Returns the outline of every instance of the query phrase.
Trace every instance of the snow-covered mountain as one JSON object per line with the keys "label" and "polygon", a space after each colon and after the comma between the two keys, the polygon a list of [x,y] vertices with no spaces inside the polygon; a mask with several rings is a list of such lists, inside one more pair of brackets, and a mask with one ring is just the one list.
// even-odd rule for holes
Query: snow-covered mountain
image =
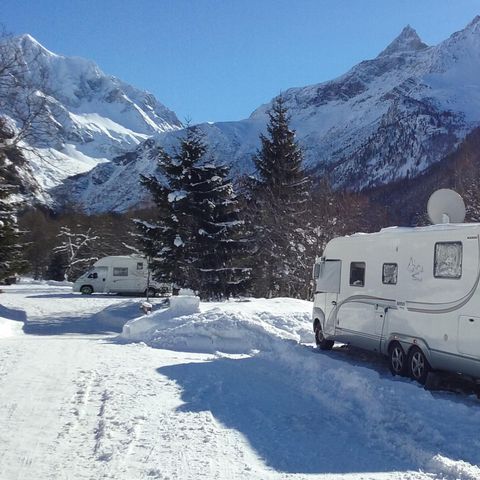
{"label": "snow-covered mountain", "polygon": [[[291,123],[305,152],[307,165],[319,174],[328,172],[335,186],[359,189],[388,183],[403,178],[416,176],[449,153],[459,144],[468,132],[480,124],[480,17],[476,17],[467,27],[436,46],[427,46],[410,26],[405,27],[398,37],[374,59],[361,62],[339,78],[323,83],[301,88],[293,88],[282,93],[291,114]],[[137,182],[137,172],[151,173],[155,167],[148,155],[157,143],[169,149],[181,132],[159,132],[134,153],[113,163],[100,165],[87,174],[68,181],[60,192],[71,192],[70,198],[92,211],[123,210],[138,204],[145,197]],[[260,107],[247,119],[236,122],[222,122],[199,125],[205,134],[213,157],[232,164],[234,172],[248,172],[252,170],[251,157],[259,145],[258,135],[265,127],[270,103]]]}
{"label": "snow-covered mountain", "polygon": [[[27,141],[34,150],[27,152],[30,172],[34,174],[38,196],[44,200],[48,200],[44,193],[61,182],[66,177],[90,170],[97,165],[110,162],[116,156],[135,149],[139,144],[155,134],[179,129],[182,125],[175,114],[163,105],[151,94],[131,86],[112,76],[104,74],[94,62],[80,58],[62,56],[50,52],[28,34],[8,40],[8,47],[13,49],[26,66],[25,82],[19,88],[37,89],[36,94],[46,98],[47,128],[45,134]],[[16,122],[15,114],[7,112]]]}

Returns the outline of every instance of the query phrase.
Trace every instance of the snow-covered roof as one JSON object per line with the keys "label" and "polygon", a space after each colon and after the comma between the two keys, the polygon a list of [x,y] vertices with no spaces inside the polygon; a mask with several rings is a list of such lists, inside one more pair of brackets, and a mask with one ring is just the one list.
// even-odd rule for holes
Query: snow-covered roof
{"label": "snow-covered roof", "polygon": [[358,238],[360,237],[383,236],[394,236],[424,232],[435,232],[457,230],[463,229],[468,230],[480,229],[480,223],[459,223],[457,224],[451,223],[445,224],[437,224],[419,227],[402,227],[394,226],[383,228],[379,232],[367,233],[359,232],[347,237],[354,237]]}

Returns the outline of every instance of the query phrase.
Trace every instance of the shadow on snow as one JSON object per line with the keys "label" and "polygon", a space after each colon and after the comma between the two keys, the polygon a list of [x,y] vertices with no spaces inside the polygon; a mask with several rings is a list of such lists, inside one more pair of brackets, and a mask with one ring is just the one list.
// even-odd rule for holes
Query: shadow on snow
{"label": "shadow on snow", "polygon": [[314,398],[296,390],[287,374],[278,369],[274,362],[258,357],[250,357],[243,359],[217,359],[211,362],[182,364],[158,368],[158,372],[176,381],[183,388],[182,399],[185,403],[178,410],[187,412],[209,411],[226,427],[241,432],[269,467],[290,473],[337,473],[406,470],[414,466],[386,454],[384,450],[377,448],[359,431],[350,427],[347,421],[324,413]]}
{"label": "shadow on snow", "polygon": [[43,335],[58,335],[74,333],[91,334],[98,334],[116,332],[121,332],[124,324],[128,321],[141,315],[138,303],[126,302],[124,303],[112,305],[96,313],[88,313],[84,315],[57,317],[49,317],[45,319],[25,319],[23,329],[26,334]]}
{"label": "shadow on snow", "polygon": [[26,312],[22,310],[12,309],[4,306],[0,304],[0,317],[2,317],[7,319],[21,322],[25,322],[27,317],[26,316]]}

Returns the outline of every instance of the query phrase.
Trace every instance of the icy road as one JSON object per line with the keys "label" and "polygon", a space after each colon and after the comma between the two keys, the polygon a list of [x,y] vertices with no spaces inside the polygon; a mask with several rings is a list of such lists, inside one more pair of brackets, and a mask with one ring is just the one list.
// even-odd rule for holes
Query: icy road
{"label": "icy road", "polygon": [[0,480],[103,479],[131,480],[142,479],[413,479],[480,479],[480,402],[472,396],[441,392],[432,394],[406,379],[391,378],[381,362],[357,357],[339,350],[320,355],[310,345],[309,303],[285,299],[202,305],[202,312],[174,321],[145,337],[145,343],[121,343],[111,331],[139,315],[139,299],[102,296],[85,297],[72,294],[68,287],[31,284],[6,287],[0,295]]}

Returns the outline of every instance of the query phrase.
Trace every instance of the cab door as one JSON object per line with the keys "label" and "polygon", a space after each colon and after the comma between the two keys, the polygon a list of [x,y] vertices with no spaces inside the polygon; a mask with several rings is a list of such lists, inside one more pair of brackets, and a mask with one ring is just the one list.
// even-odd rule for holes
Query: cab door
{"label": "cab door", "polygon": [[[341,270],[342,264],[341,260],[325,259],[318,264],[318,275],[316,279],[316,287],[315,294],[323,297],[320,302],[321,303],[321,307],[325,315],[326,324],[328,329],[327,322],[331,313],[336,307],[338,300],[338,294],[340,293],[341,275]],[[334,325],[330,326],[334,328]]]}
{"label": "cab door", "polygon": [[87,275],[88,282],[92,287],[94,292],[99,293],[103,293],[105,289],[105,285],[108,267],[94,267],[93,271],[92,271]]}

